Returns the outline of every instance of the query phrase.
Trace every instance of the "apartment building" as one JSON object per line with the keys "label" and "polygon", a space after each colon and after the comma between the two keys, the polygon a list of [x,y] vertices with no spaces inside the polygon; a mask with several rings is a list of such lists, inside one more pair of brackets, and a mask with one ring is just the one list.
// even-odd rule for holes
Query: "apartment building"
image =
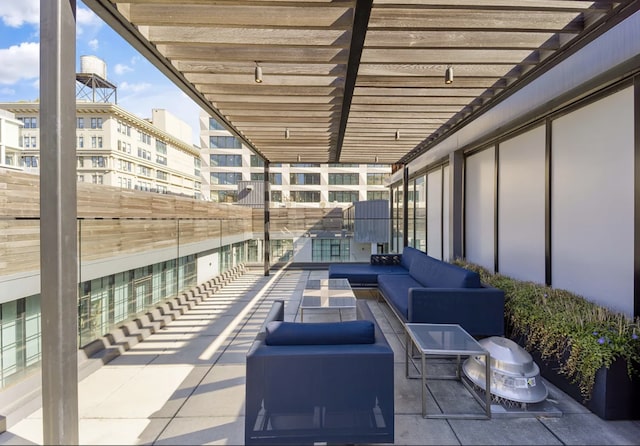
{"label": "apartment building", "polygon": [[[187,140],[192,134],[188,125],[164,109],[153,109],[151,119],[142,119],[113,103],[78,101],[76,105],[76,142],[78,182],[101,184],[137,190],[201,198],[200,152]],[[2,157],[6,164],[8,159],[26,172],[38,173],[40,167],[39,102],[25,102],[0,103],[0,109],[13,115],[18,124],[22,124],[17,147],[13,149],[5,148],[7,154]],[[11,118],[2,118],[3,129],[11,123]]]}
{"label": "apartment building", "polygon": [[[389,190],[383,183],[390,175],[392,166],[384,164],[326,164],[301,162],[292,164],[280,163],[271,163],[269,167],[270,198],[272,207],[349,207],[353,202],[369,200],[389,199]],[[199,121],[200,125],[200,142],[202,158],[203,189],[208,190],[212,201],[221,202],[238,202],[238,185],[240,181],[264,181],[264,163],[261,157],[255,154],[227,131],[217,120],[201,112]]]}
{"label": "apartment building", "polygon": [[0,110],[0,167],[19,168],[20,164],[20,157],[22,149],[20,145],[20,134],[22,123],[15,118],[14,114],[4,110]]}

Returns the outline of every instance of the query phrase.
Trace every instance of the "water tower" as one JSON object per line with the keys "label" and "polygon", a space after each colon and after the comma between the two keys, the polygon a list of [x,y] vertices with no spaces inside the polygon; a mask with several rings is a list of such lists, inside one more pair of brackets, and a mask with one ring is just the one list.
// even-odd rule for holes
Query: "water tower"
{"label": "water tower", "polygon": [[112,97],[113,102],[117,104],[117,87],[106,79],[106,63],[102,60],[95,56],[87,55],[80,56],[81,65],[80,72],[76,74],[76,99],[80,101],[99,102],[109,103]]}

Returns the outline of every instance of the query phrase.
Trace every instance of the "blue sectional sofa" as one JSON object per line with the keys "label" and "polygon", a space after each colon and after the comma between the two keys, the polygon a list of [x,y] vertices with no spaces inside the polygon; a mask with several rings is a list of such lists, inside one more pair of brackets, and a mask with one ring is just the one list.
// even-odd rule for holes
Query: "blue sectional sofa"
{"label": "blue sectional sofa", "polygon": [[346,278],[355,286],[361,285],[376,286],[384,298],[403,323],[453,323],[461,325],[471,335],[478,337],[504,335],[504,294],[502,290],[482,285],[477,273],[431,257],[419,250],[405,246],[402,255],[387,255],[380,260],[380,256],[372,255],[372,264],[332,264],[329,268],[329,278]]}
{"label": "blue sectional sofa", "polygon": [[302,323],[284,322],[284,303],[276,300],[247,355],[246,364],[245,444],[311,444],[318,442],[350,444],[394,442],[394,376],[393,351],[376,323],[365,301],[357,302],[357,321],[325,323]]}

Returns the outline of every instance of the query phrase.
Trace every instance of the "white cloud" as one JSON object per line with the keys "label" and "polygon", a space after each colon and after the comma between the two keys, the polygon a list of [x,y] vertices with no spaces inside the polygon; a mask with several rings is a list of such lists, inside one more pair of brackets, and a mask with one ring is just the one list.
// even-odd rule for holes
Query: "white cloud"
{"label": "white cloud", "polygon": [[152,109],[165,109],[175,116],[188,124],[192,130],[192,139],[191,143],[199,144],[199,114],[200,110],[199,106],[184,93],[175,87],[165,85],[161,86],[157,85],[148,85],[154,89],[141,93],[119,94],[118,101],[118,105],[130,112],[143,119],[151,116]]}
{"label": "white cloud", "polygon": [[17,46],[15,45],[8,48],[0,49],[0,84],[14,84],[24,79],[33,79],[39,77],[39,43],[29,42],[25,42]]}
{"label": "white cloud", "polygon": [[88,42],[88,46],[94,51],[96,51],[99,47],[99,43],[98,39],[93,39]]}
{"label": "white cloud", "polygon": [[120,75],[122,75],[128,72],[130,72],[135,71],[130,67],[126,65],[119,63],[115,65],[114,70],[115,74]]}
{"label": "white cloud", "polygon": [[6,87],[2,88],[0,88],[0,95],[13,96],[16,92],[14,89]]}
{"label": "white cloud", "polygon": [[139,93],[143,91],[148,90],[152,85],[149,83],[142,82],[138,83],[129,83],[125,81],[118,85],[118,89],[125,92]]}
{"label": "white cloud", "polygon": [[8,26],[17,28],[26,23],[29,24],[38,24],[39,22],[40,0],[2,0],[0,3],[0,16],[4,24]]}
{"label": "white cloud", "polygon": [[92,11],[86,8],[77,7],[76,14],[77,35],[82,35],[87,27],[90,31],[95,32],[101,27],[103,23],[99,17]]}

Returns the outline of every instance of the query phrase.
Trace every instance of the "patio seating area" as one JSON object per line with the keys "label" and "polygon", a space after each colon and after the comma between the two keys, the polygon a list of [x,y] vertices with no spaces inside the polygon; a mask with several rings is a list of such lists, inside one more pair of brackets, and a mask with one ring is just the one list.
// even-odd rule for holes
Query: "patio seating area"
{"label": "patio seating area", "polygon": [[[299,321],[299,303],[307,280],[327,278],[327,270],[279,269],[264,277],[262,270],[247,269],[244,274],[220,290],[205,297],[198,305],[82,380],[79,385],[80,444],[244,444],[245,356],[274,301],[282,298],[285,302],[285,321]],[[395,407],[395,444],[498,444],[502,445],[519,444],[637,444],[640,437],[640,421],[603,421],[548,383],[550,402],[563,413],[558,417],[494,417],[489,420],[422,419],[420,380],[407,380],[404,371],[404,333],[392,311],[373,294],[357,293],[358,298],[365,300],[394,351]],[[449,412],[482,410],[465,388],[449,381],[429,382],[429,409]],[[38,410],[0,434],[0,444],[42,444],[42,411]],[[433,367],[447,367],[439,363]]]}

